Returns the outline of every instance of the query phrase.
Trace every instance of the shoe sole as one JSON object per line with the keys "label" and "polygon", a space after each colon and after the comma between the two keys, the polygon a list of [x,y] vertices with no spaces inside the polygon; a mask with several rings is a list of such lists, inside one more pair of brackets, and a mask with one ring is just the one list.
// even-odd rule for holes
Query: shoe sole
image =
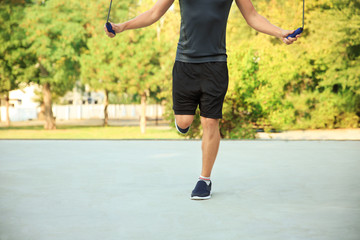
{"label": "shoe sole", "polygon": [[204,197],[194,196],[189,199],[193,200],[207,200],[211,198],[211,195]]}

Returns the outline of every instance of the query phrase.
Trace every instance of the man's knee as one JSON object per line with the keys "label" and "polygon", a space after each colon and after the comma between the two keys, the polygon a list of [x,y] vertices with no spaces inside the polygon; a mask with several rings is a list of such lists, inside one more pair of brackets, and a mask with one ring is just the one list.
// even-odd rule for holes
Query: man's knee
{"label": "man's knee", "polygon": [[204,131],[209,130],[215,130],[219,128],[219,119],[215,119],[209,118],[201,117],[201,123],[204,130]]}
{"label": "man's knee", "polygon": [[191,125],[193,121],[194,117],[193,115],[175,115],[176,123],[180,128],[185,129]]}

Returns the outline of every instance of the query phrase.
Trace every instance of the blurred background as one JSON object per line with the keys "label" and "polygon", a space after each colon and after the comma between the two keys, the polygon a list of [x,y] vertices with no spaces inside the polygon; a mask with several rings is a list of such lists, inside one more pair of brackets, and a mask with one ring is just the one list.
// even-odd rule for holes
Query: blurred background
{"label": "blurred background", "polygon": [[[173,128],[172,97],[172,70],[179,36],[180,18],[178,0],[159,21],[148,28],[123,32],[112,39],[106,36],[103,28],[106,21],[110,0],[71,1],[59,0],[17,1],[1,0],[0,5],[0,138],[181,138]],[[305,15],[305,30],[300,39],[289,47],[276,38],[259,33],[249,27],[234,3],[230,13],[227,29],[227,47],[230,82],[223,110],[224,117],[221,121],[221,136],[228,139],[250,139],[259,138],[259,133],[272,133],[296,130],[333,129],[358,129],[360,121],[360,2],[356,0],[315,0],[306,2]],[[275,25],[285,29],[296,29],[302,25],[302,0],[257,0],[252,2],[258,12]],[[151,8],[156,0],[113,0],[110,21],[117,23],[126,21]],[[187,138],[200,138],[202,133],[198,114]]]}

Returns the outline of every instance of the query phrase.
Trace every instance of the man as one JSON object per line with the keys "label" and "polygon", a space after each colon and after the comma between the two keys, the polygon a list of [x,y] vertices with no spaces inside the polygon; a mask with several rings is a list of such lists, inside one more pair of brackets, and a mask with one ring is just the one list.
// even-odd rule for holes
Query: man
{"label": "man", "polygon": [[[181,13],[181,28],[175,63],[173,69],[173,108],[175,116],[175,125],[178,131],[183,134],[187,133],[194,118],[195,111],[198,105],[200,109],[201,123],[203,128],[202,147],[202,171],[197,183],[191,195],[191,199],[209,199],[211,195],[211,185],[210,176],[217,154],[220,142],[219,121],[222,117],[222,110],[223,102],[228,86],[228,73],[225,40],[227,20],[233,0],[179,0]],[[280,38],[286,44],[291,44],[299,38],[285,38],[295,31],[284,30],[273,25],[263,17],[257,13],[252,4],[251,0],[234,0],[248,24],[257,31]],[[141,28],[151,25],[161,18],[174,2],[174,0],[158,0],[152,8],[133,19],[124,23],[112,24],[113,29],[117,34],[127,30]],[[105,33],[111,38],[115,35],[108,32],[104,25]]]}

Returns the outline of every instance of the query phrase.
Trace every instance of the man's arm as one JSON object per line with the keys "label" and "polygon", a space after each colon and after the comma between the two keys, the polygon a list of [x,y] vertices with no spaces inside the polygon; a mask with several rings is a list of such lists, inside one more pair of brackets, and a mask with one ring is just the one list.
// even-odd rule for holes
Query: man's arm
{"label": "man's arm", "polygon": [[[111,23],[113,29],[116,33],[120,33],[126,30],[141,28],[151,25],[160,19],[166,12],[170,7],[173,4],[174,0],[158,0],[155,4],[151,9],[128,21],[123,23],[115,24]],[[111,33],[108,32],[106,26],[104,26],[104,29],[106,33],[109,37],[114,37],[115,35]]]}
{"label": "man's arm", "polygon": [[299,36],[301,35],[297,35],[296,38],[285,38],[290,34],[294,32],[295,31],[285,30],[280,28],[272,24],[264,17],[257,13],[257,12],[253,6],[251,0],[235,0],[238,7],[248,24],[250,26],[256,30],[260,32],[280,38],[283,42],[287,44],[291,44],[295,41],[296,41]]}

